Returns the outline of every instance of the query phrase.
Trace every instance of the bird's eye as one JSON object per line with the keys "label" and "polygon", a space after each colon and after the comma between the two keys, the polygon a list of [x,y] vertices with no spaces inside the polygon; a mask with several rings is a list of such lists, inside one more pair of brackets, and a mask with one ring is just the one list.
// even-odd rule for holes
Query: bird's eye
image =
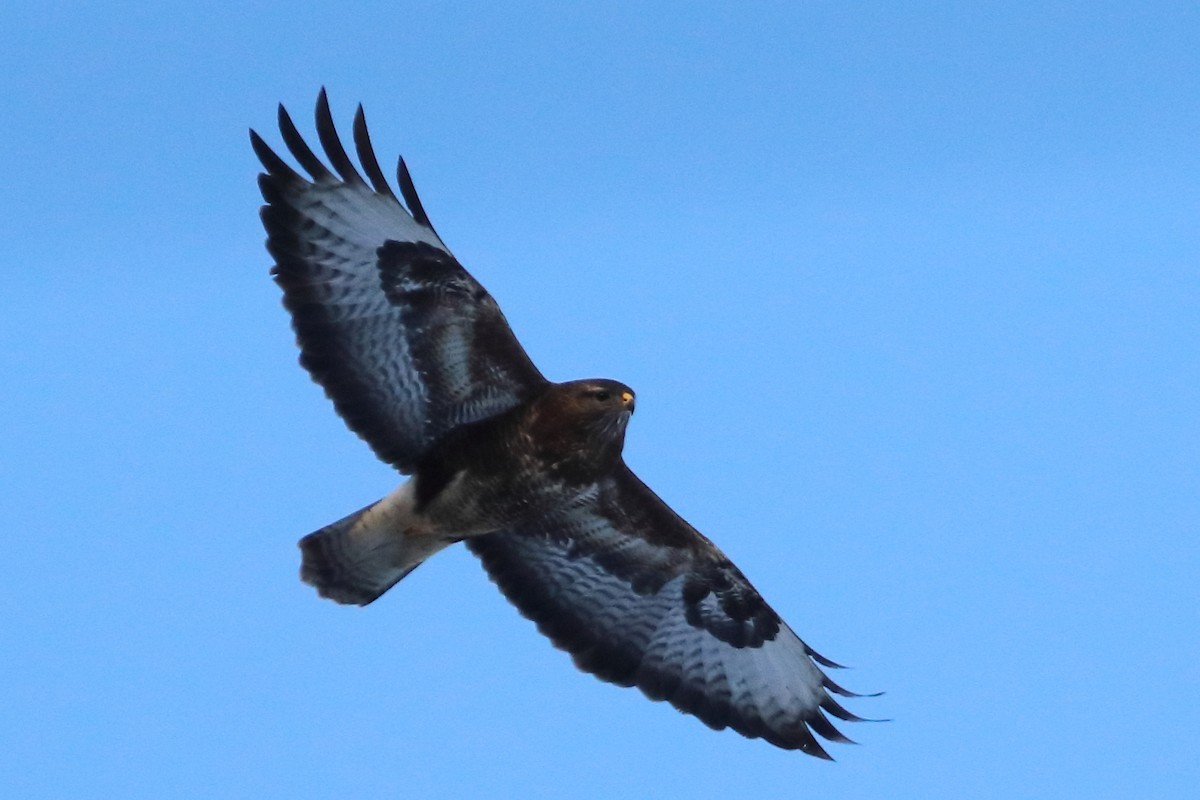
{"label": "bird's eye", "polygon": [[603,402],[607,401],[612,397],[609,391],[603,390],[599,390],[594,393],[594,396],[598,401]]}

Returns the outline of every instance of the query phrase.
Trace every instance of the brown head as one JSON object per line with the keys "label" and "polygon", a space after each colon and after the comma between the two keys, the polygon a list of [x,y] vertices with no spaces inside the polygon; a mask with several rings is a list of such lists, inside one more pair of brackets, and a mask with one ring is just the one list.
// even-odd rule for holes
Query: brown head
{"label": "brown head", "polygon": [[529,419],[536,441],[543,445],[544,456],[563,467],[577,468],[589,473],[607,469],[619,462],[627,424],[635,406],[635,394],[629,387],[617,381],[606,379],[588,379],[551,385],[542,396],[534,402]]}

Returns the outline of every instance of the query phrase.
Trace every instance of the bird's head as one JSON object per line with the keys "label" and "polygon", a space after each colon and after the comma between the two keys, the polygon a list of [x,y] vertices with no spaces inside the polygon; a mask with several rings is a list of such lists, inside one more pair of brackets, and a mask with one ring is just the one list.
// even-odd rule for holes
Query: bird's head
{"label": "bird's head", "polygon": [[590,417],[610,417],[627,422],[635,407],[635,394],[629,387],[615,380],[603,379],[589,379],[560,384],[559,387],[572,410],[581,418]]}
{"label": "bird's head", "polygon": [[553,385],[539,401],[537,410],[538,426],[548,442],[552,441],[565,450],[564,454],[600,465],[606,465],[619,459],[623,446],[626,427],[635,407],[635,394],[629,387],[617,381],[606,379],[588,379]]}

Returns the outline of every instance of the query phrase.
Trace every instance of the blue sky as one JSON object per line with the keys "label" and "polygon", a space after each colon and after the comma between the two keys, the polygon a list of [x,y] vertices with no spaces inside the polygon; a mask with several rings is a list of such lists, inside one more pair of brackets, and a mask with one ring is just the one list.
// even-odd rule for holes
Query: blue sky
{"label": "blue sky", "polygon": [[[1200,14],[1193,3],[636,4],[242,4],[225,12],[194,3],[9,3],[0,12],[6,243],[0,299],[0,367],[6,377],[0,480],[8,575],[0,585],[0,790],[12,797],[901,797],[1190,796],[1198,782],[1200,570]],[[399,479],[346,429],[300,367],[264,249],[248,126],[276,144],[275,103],[286,102],[306,132],[322,84],[343,127],[364,102],[381,162],[404,152],[433,223],[456,254],[496,296],[528,351],[549,377],[614,376],[639,391],[626,459],[667,501],[726,550],[805,640],[853,669],[837,676],[850,689],[888,692],[851,708],[892,722],[854,726],[832,765],[708,728],[665,707],[580,674],[504,601],[465,550],[447,551],[367,610],[334,606],[298,582],[296,538],[385,494]]]}

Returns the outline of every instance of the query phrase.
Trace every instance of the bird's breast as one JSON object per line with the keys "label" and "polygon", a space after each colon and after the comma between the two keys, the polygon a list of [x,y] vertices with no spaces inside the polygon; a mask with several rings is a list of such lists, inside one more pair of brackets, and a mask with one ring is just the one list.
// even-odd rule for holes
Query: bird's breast
{"label": "bird's breast", "polygon": [[573,505],[592,488],[556,478],[546,471],[517,469],[507,473],[480,472],[464,469],[456,473],[426,505],[421,513],[440,531],[460,537],[478,535],[521,526],[543,518],[557,510]]}

